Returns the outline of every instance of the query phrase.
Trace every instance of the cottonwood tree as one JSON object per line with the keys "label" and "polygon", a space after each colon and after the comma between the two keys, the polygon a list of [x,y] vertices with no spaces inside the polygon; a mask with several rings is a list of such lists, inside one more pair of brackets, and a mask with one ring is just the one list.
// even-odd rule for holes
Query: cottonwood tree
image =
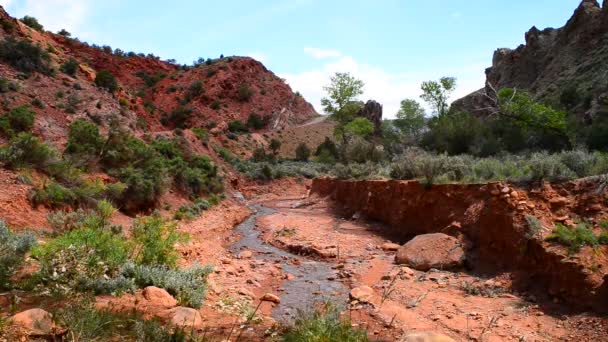
{"label": "cottonwood tree", "polygon": [[363,94],[364,82],[347,73],[337,73],[331,77],[329,85],[323,88],[329,96],[324,98],[321,101],[324,111],[328,114],[334,115],[341,111],[349,102],[357,101],[358,96]]}
{"label": "cottonwood tree", "polygon": [[401,132],[413,138],[418,138],[425,124],[425,110],[418,102],[412,99],[405,99],[401,101],[399,112],[398,110],[394,124]]}
{"label": "cottonwood tree", "polygon": [[421,88],[423,92],[421,98],[429,104],[433,109],[435,115],[442,116],[448,113],[449,107],[448,101],[449,97],[456,87],[456,78],[452,77],[443,77],[436,81],[426,81],[422,83]]}

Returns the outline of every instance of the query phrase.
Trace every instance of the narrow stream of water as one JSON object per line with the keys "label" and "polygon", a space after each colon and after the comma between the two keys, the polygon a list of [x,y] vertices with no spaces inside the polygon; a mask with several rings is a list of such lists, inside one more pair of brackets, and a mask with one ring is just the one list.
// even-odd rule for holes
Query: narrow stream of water
{"label": "narrow stream of water", "polygon": [[[280,321],[291,322],[296,316],[298,310],[311,310],[316,303],[326,300],[330,300],[339,305],[345,304],[348,298],[348,289],[338,280],[336,272],[329,263],[315,261],[282,250],[266,243],[260,238],[260,233],[255,227],[256,218],[276,213],[275,210],[258,205],[253,205],[249,206],[255,213],[237,227],[236,231],[241,235],[241,239],[230,247],[231,251],[236,254],[242,249],[247,249],[258,253],[256,258],[268,262],[279,261],[284,271],[295,276],[294,280],[285,280],[282,287],[284,291],[277,294],[281,297],[281,302],[273,309],[273,317]],[[294,258],[300,262],[293,263]]]}

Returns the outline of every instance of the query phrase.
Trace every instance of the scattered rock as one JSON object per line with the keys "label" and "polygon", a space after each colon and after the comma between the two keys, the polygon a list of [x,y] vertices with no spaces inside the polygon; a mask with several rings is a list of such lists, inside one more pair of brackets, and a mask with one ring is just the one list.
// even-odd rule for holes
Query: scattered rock
{"label": "scattered rock", "polygon": [[269,293],[265,293],[261,298],[262,301],[266,301],[278,304],[280,303],[280,298],[276,295]]}
{"label": "scattered rock", "polygon": [[52,315],[43,309],[35,308],[18,313],[10,318],[10,321],[14,324],[27,330],[29,334],[41,336],[44,335],[52,335],[54,328],[54,324],[52,319]]}
{"label": "scattered rock", "polygon": [[171,324],[178,326],[190,326],[194,327],[202,325],[202,318],[199,312],[192,308],[181,307],[177,307],[171,310]]}
{"label": "scattered rock", "polygon": [[400,341],[405,342],[455,342],[455,340],[445,335],[437,333],[431,332],[424,332],[420,333],[414,333],[408,334]]}
{"label": "scattered rock", "polygon": [[370,302],[374,295],[374,291],[371,287],[367,286],[362,286],[354,288],[350,291],[350,295],[351,299],[357,300],[361,302]]}
{"label": "scattered rock", "polygon": [[247,250],[244,251],[243,251],[238,254],[238,258],[241,259],[248,259],[252,257],[253,255],[253,254],[251,251]]}
{"label": "scattered rock", "polygon": [[240,288],[238,291],[239,294],[246,296],[252,299],[254,299],[256,298],[255,294],[251,291],[245,288]]}
{"label": "scattered rock", "polygon": [[385,251],[397,251],[401,246],[401,245],[394,243],[393,243],[388,242],[381,245],[381,249]]}
{"label": "scattered rock", "polygon": [[458,267],[462,265],[465,259],[465,253],[460,243],[456,238],[440,233],[427,234],[419,235],[412,239],[399,249],[395,257],[396,264],[405,264],[415,269],[423,271],[427,271],[432,268],[441,269],[446,269]]}
{"label": "scattered rock", "polygon": [[175,298],[169,294],[166,290],[153,286],[149,286],[144,289],[142,294],[145,299],[154,303],[154,304],[166,307],[173,307],[177,306],[177,302]]}

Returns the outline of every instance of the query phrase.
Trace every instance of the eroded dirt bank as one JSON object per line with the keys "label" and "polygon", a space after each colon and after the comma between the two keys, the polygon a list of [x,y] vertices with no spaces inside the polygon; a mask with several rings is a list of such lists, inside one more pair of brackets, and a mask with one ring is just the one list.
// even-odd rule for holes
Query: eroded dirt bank
{"label": "eroded dirt bank", "polygon": [[[339,205],[341,211],[345,216],[358,215],[387,224],[383,234],[403,243],[419,234],[442,232],[459,238],[468,249],[468,267],[474,269],[494,272],[507,271],[515,272],[513,287],[526,289],[539,285],[552,298],[568,302],[572,308],[583,309],[592,308],[599,311],[608,311],[608,263],[606,246],[587,247],[573,256],[563,247],[544,241],[551,234],[555,221],[571,225],[580,220],[588,221],[592,225],[606,219],[608,193],[597,193],[598,185],[597,181],[590,179],[554,185],[546,183],[541,186],[526,188],[500,183],[480,185],[460,185],[456,184],[436,185],[429,188],[415,182],[390,181],[344,181],[332,179],[315,179],[310,193],[323,197],[328,196]],[[542,226],[536,230],[528,223],[527,217],[536,217]]]}

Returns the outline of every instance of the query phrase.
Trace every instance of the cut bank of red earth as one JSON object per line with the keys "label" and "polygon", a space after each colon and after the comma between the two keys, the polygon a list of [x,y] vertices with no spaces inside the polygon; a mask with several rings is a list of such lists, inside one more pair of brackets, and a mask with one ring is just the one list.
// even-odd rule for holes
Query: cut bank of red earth
{"label": "cut bank of red earth", "polygon": [[[468,263],[473,269],[499,271],[523,271],[522,276],[514,284],[515,288],[529,287],[541,280],[550,295],[565,301],[573,307],[606,310],[605,304],[608,300],[607,246],[585,247],[575,255],[570,255],[565,248],[545,241],[554,223],[560,221],[570,225],[577,219],[598,223],[607,217],[606,201],[608,194],[597,194],[597,180],[585,179],[562,184],[545,184],[538,188],[523,188],[500,183],[481,185],[436,185],[428,188],[416,182],[386,181],[344,181],[329,179],[316,179],[313,183],[311,192],[321,196],[329,196],[338,203],[347,215],[355,214],[388,224],[384,234],[404,242],[416,235],[429,233],[442,232],[455,236],[467,247]],[[542,224],[540,231],[534,233],[526,222],[526,216],[536,217]]]}

